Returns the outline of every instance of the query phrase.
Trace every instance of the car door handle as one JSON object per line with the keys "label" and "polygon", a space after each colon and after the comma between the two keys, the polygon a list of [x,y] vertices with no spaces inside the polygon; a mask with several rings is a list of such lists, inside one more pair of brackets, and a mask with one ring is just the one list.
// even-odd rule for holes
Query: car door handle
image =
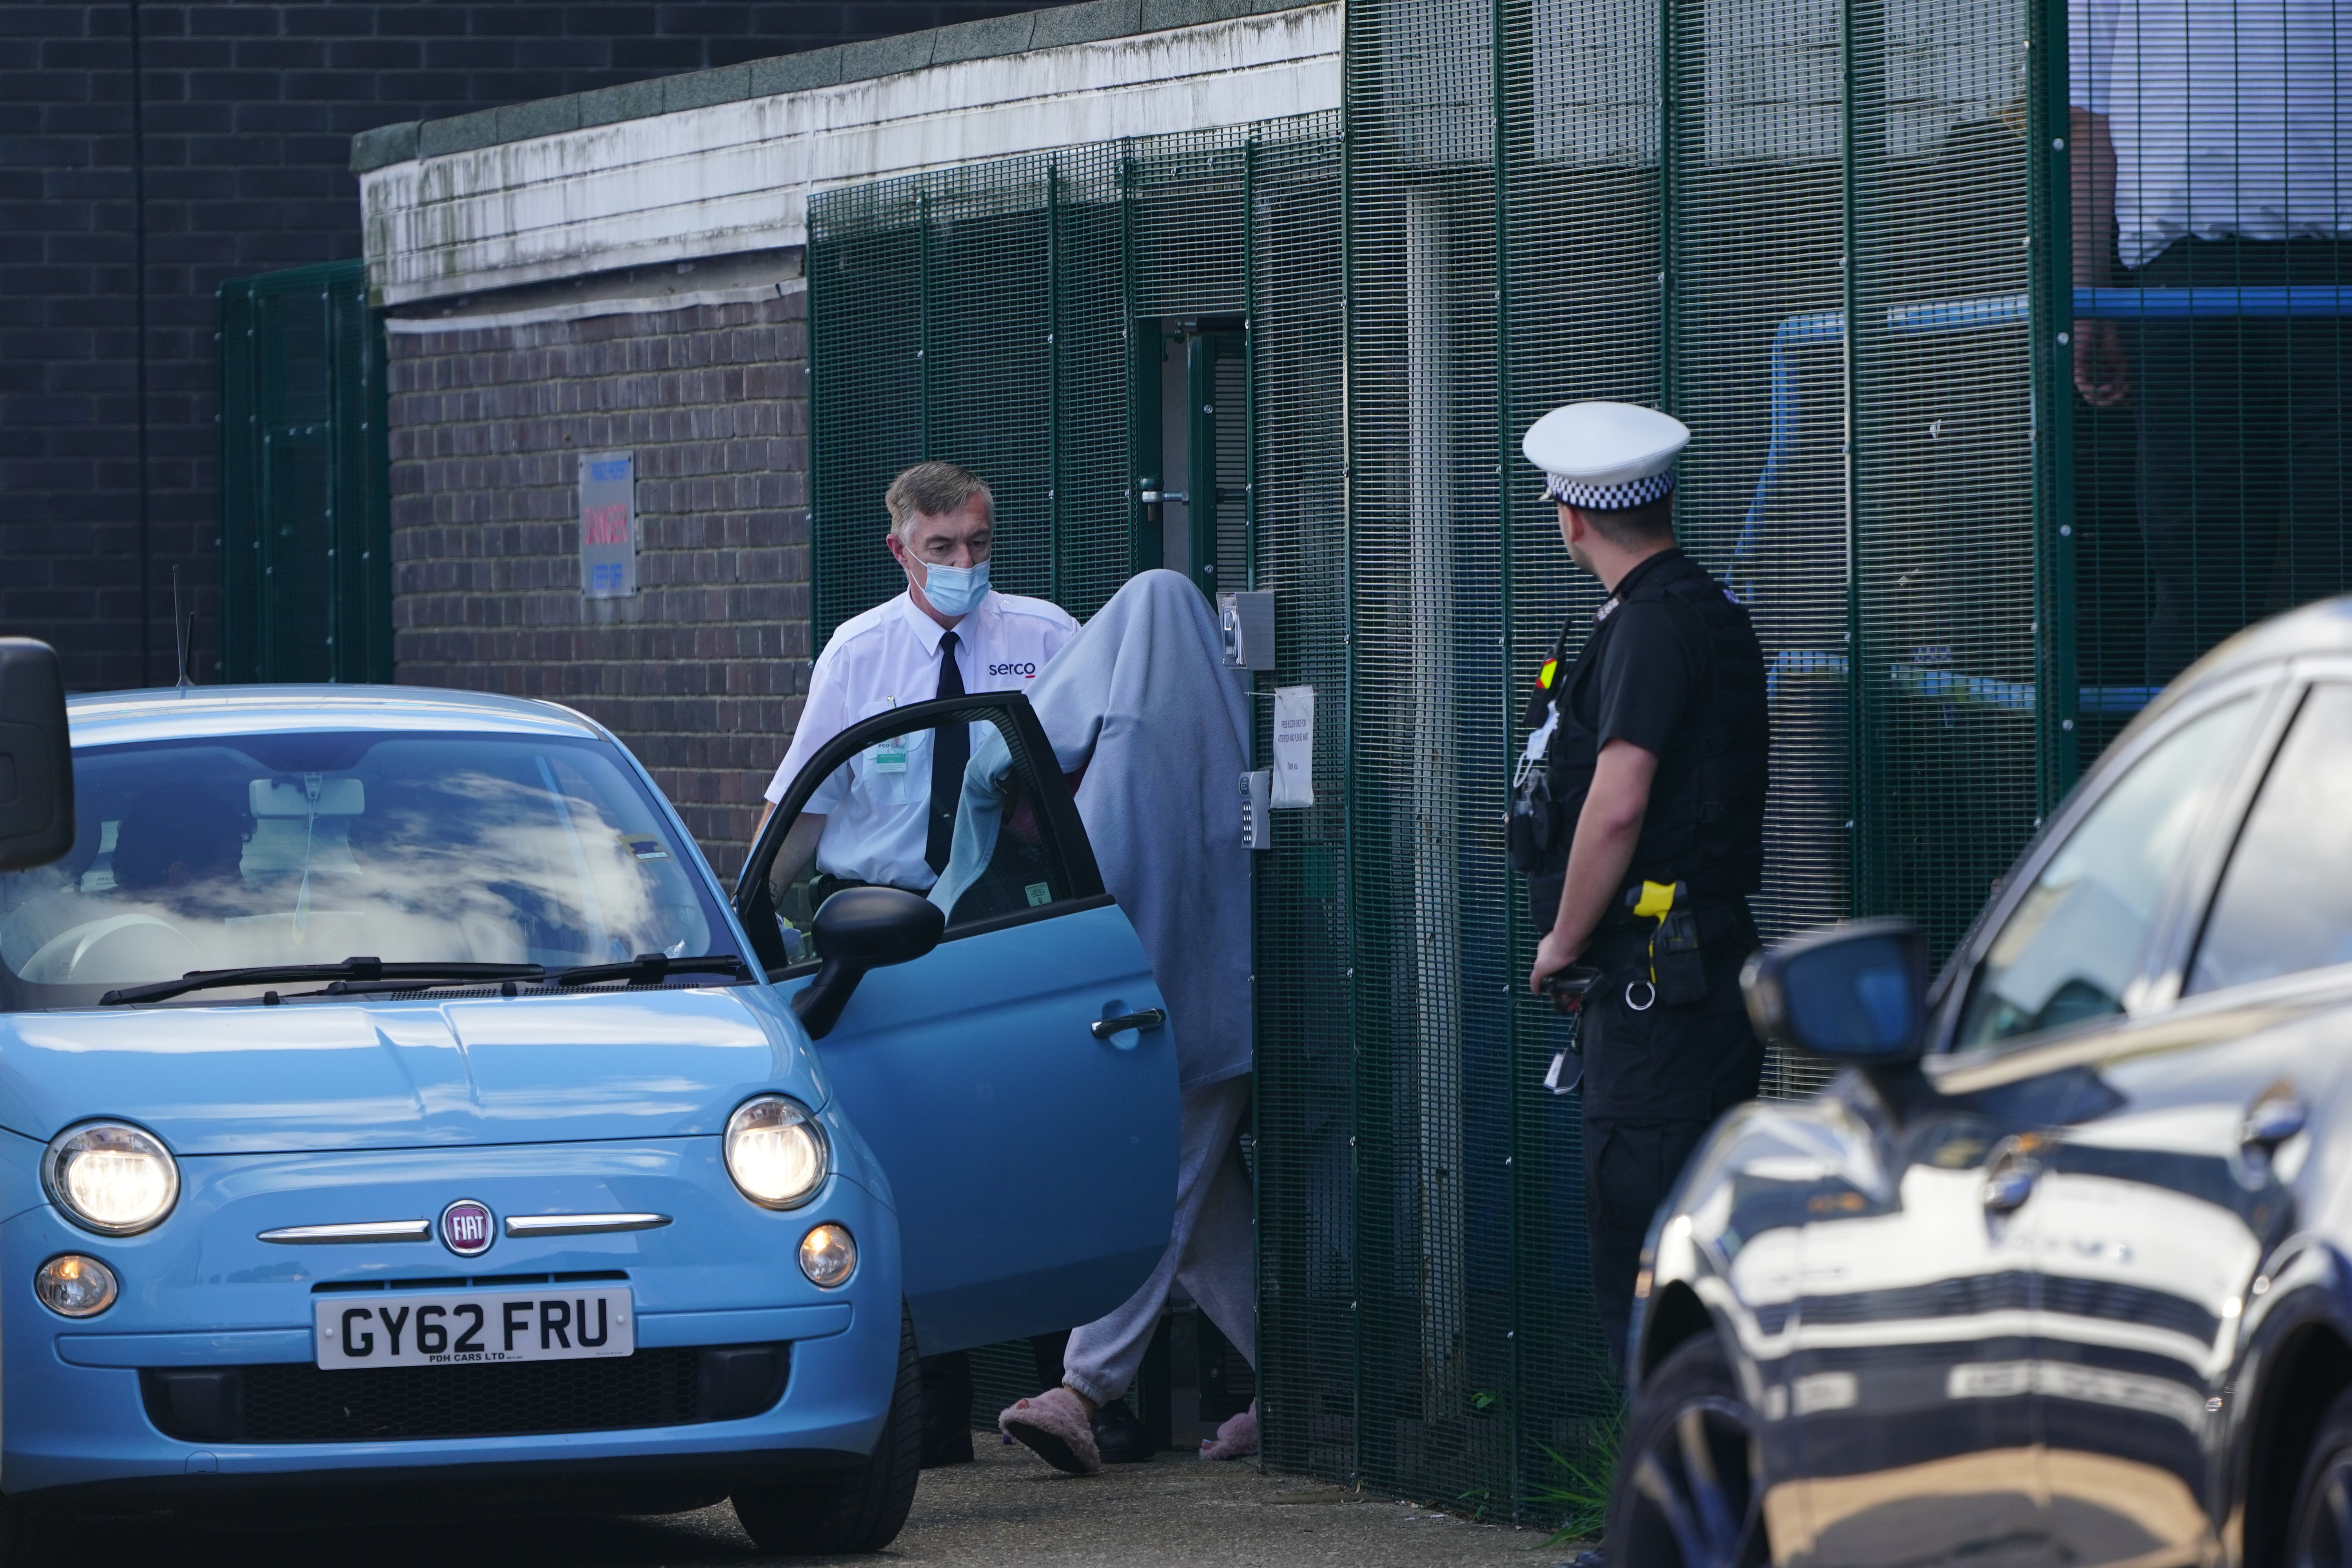
{"label": "car door handle", "polygon": [[2037,1162],[2021,1159],[2005,1162],[1988,1173],[1982,1191],[1982,1205],[1989,1213],[2007,1215],[2022,1206],[2030,1197],[2042,1170]]}
{"label": "car door handle", "polygon": [[1118,1034],[1130,1031],[1139,1032],[1158,1029],[1165,1024],[1168,1016],[1163,1009],[1153,1008],[1125,1015],[1099,1019],[1090,1024],[1090,1033],[1097,1041],[1108,1043]]}
{"label": "car door handle", "polygon": [[2267,1153],[2305,1130],[2308,1121],[2308,1106],[2300,1099],[2291,1094],[2264,1096],[2250,1108],[2240,1124],[2241,1147]]}

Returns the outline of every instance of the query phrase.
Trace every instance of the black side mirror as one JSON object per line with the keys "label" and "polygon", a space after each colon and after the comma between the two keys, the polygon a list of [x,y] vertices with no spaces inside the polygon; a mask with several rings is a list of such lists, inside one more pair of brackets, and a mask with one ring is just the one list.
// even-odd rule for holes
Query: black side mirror
{"label": "black side mirror", "polygon": [[1764,1041],[1837,1063],[1863,1066],[1899,1066],[1916,1062],[1924,1049],[1926,1031],[1927,953],[1921,934],[1908,921],[1881,919],[1835,926],[1801,935],[1751,959],[1741,979],[1750,1020]]}
{"label": "black side mirror", "polygon": [[47,644],[27,638],[0,637],[0,873],[38,867],[58,859],[73,847],[75,829],[71,752],[62,679],[57,655]]}
{"label": "black side mirror", "polygon": [[814,940],[821,963],[810,984],[793,1000],[795,1013],[812,1038],[821,1038],[834,1027],[860,980],[871,969],[909,962],[931,952],[944,933],[946,913],[922,897],[902,889],[879,886],[845,889],[827,899],[813,918]]}

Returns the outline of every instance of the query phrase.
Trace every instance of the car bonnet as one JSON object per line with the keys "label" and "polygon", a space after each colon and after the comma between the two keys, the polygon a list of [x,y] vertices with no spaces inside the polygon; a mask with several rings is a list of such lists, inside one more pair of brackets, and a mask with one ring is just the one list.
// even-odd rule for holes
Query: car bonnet
{"label": "car bonnet", "polygon": [[95,1117],[123,1118],[152,1129],[181,1155],[717,1135],[744,1097],[772,1089],[820,1104],[820,1082],[807,1048],[763,987],[716,986],[559,995],[261,1005],[250,1003],[0,1016],[0,1125],[43,1141],[70,1123]]}

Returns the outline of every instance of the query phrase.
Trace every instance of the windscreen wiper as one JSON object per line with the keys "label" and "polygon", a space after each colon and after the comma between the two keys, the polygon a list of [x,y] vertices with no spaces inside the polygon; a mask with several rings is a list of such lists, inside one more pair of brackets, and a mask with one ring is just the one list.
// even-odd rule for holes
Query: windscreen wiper
{"label": "windscreen wiper", "polygon": [[161,981],[108,991],[100,999],[101,1005],[124,1005],[166,999],[198,990],[239,984],[342,980],[417,982],[542,978],[544,966],[532,963],[386,963],[374,956],[353,956],[331,964],[251,966],[187,973],[178,980]]}
{"label": "windscreen wiper", "polygon": [[574,986],[622,979],[632,984],[659,984],[670,974],[722,973],[740,980],[747,975],[743,961],[736,954],[709,954],[675,958],[659,952],[642,954],[630,961],[571,968],[558,973],[551,978],[558,986]]}

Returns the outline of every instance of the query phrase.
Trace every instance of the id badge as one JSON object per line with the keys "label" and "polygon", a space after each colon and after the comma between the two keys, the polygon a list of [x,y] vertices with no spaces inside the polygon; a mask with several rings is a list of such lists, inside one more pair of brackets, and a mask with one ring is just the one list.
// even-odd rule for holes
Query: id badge
{"label": "id badge", "polygon": [[904,737],[895,737],[878,745],[874,753],[874,771],[882,773],[904,773],[908,766],[908,753]]}

